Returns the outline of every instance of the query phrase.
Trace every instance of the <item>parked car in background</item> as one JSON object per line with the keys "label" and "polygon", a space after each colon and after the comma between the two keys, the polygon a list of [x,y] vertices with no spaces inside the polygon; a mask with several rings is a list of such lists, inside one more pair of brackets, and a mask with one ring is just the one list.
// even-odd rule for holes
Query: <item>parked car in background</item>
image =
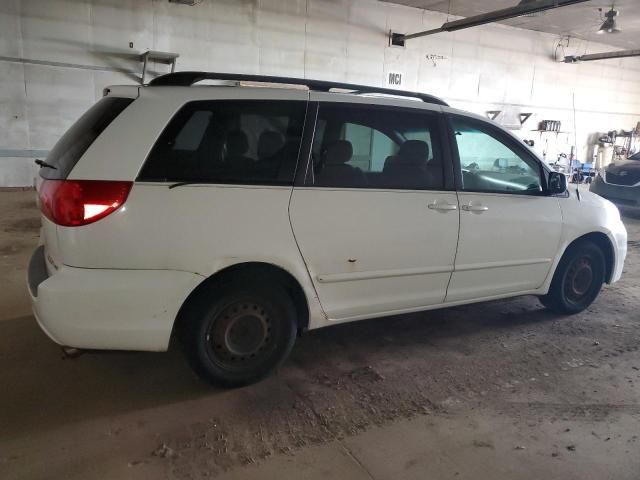
{"label": "parked car in background", "polygon": [[[31,259],[28,282],[35,316],[43,330],[58,344],[83,349],[167,350],[172,338],[178,341],[196,371],[212,382],[230,386],[246,384],[262,378],[285,360],[300,332],[345,322],[529,294],[539,296],[546,307],[562,315],[581,312],[595,300],[603,284],[619,280],[626,254],[627,235],[616,206],[594,194],[569,192],[565,175],[551,170],[515,135],[484,118],[452,108],[435,96],[308,80],[182,71],[161,77],[144,86],[113,87],[62,137],[41,166],[42,243]],[[190,86],[202,80],[261,80],[272,87],[220,86]],[[308,89],[273,87],[274,83],[307,85]]]}
{"label": "parked car in background", "polygon": [[640,208],[640,151],[623,160],[618,160],[613,162],[599,172],[595,179],[591,184],[590,191],[599,195],[611,201],[620,207],[629,208]]}

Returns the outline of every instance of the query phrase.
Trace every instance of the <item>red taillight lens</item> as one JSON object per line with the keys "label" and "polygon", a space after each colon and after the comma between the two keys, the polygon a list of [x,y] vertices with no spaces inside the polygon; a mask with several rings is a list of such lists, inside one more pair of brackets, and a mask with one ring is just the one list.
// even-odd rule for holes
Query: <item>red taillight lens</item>
{"label": "red taillight lens", "polygon": [[65,180],[46,180],[41,184],[39,193],[41,208],[44,215],[56,224],[63,226],[80,226],[89,224],[105,217],[119,208],[125,203],[132,186],[133,182],[119,181]]}

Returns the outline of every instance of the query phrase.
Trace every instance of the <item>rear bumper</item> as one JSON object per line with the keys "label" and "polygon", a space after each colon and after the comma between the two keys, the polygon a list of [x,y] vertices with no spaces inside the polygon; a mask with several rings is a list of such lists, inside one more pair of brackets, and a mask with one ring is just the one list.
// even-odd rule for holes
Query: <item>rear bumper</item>
{"label": "rear bumper", "polygon": [[202,276],[187,272],[160,270],[120,270],[75,268],[63,266],[49,277],[46,270],[44,248],[40,247],[34,252],[29,266],[27,279],[34,315],[42,330],[55,342],[61,345],[85,349],[105,349],[163,351],[167,349],[174,321],[183,302],[195,287],[203,280]]}
{"label": "rear bumper", "polygon": [[42,321],[36,308],[38,291],[38,286],[50,277],[47,272],[44,248],[41,244],[34,252],[30,260],[27,273],[27,283],[32,302],[32,307],[35,319],[40,327],[48,337],[56,343],[61,344],[61,342],[53,335]]}
{"label": "rear bumper", "polygon": [[640,208],[640,187],[621,186],[605,183],[599,175],[591,184],[590,191],[610,201],[620,207],[631,208]]}

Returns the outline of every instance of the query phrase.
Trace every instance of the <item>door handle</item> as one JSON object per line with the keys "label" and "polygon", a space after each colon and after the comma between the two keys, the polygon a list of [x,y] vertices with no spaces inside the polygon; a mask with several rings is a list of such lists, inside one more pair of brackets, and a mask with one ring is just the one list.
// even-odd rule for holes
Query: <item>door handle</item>
{"label": "door handle", "polygon": [[487,206],[481,205],[474,205],[470,203],[461,206],[461,209],[465,211],[474,212],[479,213],[487,211],[489,209]]}
{"label": "door handle", "polygon": [[458,209],[457,205],[448,203],[442,203],[434,202],[427,205],[429,209],[443,212],[454,211]]}

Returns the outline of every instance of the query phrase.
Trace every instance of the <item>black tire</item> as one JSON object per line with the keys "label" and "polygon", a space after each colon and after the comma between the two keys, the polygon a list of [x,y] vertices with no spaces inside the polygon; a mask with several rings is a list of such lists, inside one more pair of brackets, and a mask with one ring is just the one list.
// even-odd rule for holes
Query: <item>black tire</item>
{"label": "black tire", "polygon": [[258,284],[246,278],[240,278],[225,284],[214,283],[185,311],[184,326],[181,336],[186,357],[197,374],[214,385],[226,387],[236,387],[254,383],[266,376],[283,363],[293,347],[297,335],[296,312],[294,304],[284,287],[275,282]]}
{"label": "black tire", "polygon": [[597,297],[605,280],[606,266],[605,256],[600,247],[593,242],[585,240],[578,243],[570,248],[563,256],[554,274],[548,294],[540,297],[541,303],[552,312],[565,315],[577,314],[587,308]]}

